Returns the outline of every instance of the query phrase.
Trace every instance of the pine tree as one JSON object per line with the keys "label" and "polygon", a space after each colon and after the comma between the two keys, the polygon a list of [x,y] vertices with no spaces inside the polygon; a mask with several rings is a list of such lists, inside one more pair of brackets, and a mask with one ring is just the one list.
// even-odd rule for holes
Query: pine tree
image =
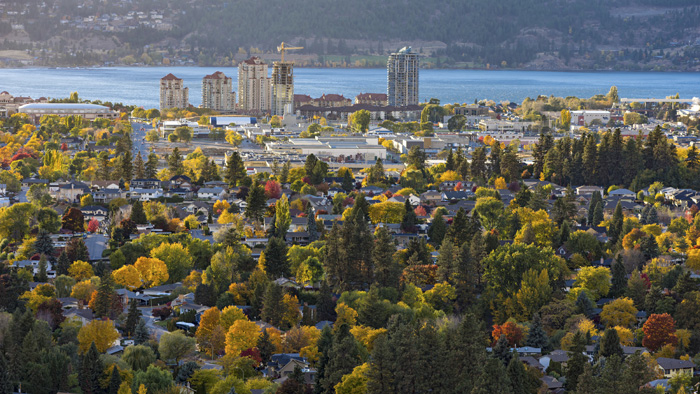
{"label": "pine tree", "polygon": [[134,330],[133,335],[134,344],[137,345],[145,343],[150,339],[150,334],[144,320],[140,319]]}
{"label": "pine tree", "polygon": [[0,394],[11,394],[14,392],[13,388],[13,384],[11,379],[10,370],[9,366],[4,356],[0,352]]}
{"label": "pine tree", "polygon": [[288,276],[290,268],[287,258],[287,246],[283,239],[278,237],[271,237],[269,240],[265,250],[265,271],[270,279],[275,279]]}
{"label": "pine tree", "polygon": [[327,282],[323,279],[320,289],[317,304],[317,313],[319,321],[335,321],[335,303],[332,296],[331,289]]}
{"label": "pine tree", "polygon": [[170,176],[181,175],[184,173],[184,167],[182,162],[183,160],[179,150],[176,146],[171,153],[167,157],[167,163],[168,169]]}
{"label": "pine tree", "polygon": [[144,179],[146,171],[144,162],[140,152],[139,152],[136,157],[134,164],[134,178],[137,179]]}
{"label": "pine tree", "polygon": [[106,394],[118,394],[119,388],[121,384],[121,379],[118,368],[115,364],[113,367],[109,384]]}
{"label": "pine tree", "polygon": [[289,179],[288,180],[291,165],[289,161],[288,161],[283,164],[279,179],[282,184],[288,183]]}
{"label": "pine tree", "polygon": [[604,220],[603,208],[603,203],[604,202],[600,201],[596,203],[593,214],[592,221],[589,226],[599,226],[602,221]]}
{"label": "pine tree", "polygon": [[510,392],[511,388],[512,387],[508,376],[502,363],[495,359],[488,359],[484,367],[484,371],[480,375],[477,380],[471,394],[482,394],[503,393]]}
{"label": "pine tree", "polygon": [[492,350],[493,354],[492,353],[493,357],[501,361],[504,367],[508,364],[513,356],[513,352],[511,348],[505,335],[501,335],[497,341],[495,345]]}
{"label": "pine tree", "polygon": [[615,259],[612,265],[611,269],[612,273],[610,293],[611,297],[615,298],[623,295],[627,287],[627,283],[626,272],[624,265],[622,261],[622,257],[619,253]]}
{"label": "pine tree", "polygon": [[276,327],[280,326],[282,322],[284,312],[282,309],[282,302],[283,296],[281,287],[273,283],[269,285],[266,291],[263,303],[262,314],[261,316],[264,321]]}
{"label": "pine tree", "polygon": [[452,149],[451,148],[446,159],[446,162],[445,167],[447,171],[454,171],[456,168],[455,164],[455,160]]}
{"label": "pine tree", "polygon": [[136,299],[132,299],[130,303],[126,321],[125,326],[125,330],[128,336],[134,335],[135,330],[137,325],[141,319],[141,312],[138,308]]}
{"label": "pine tree", "polygon": [[355,182],[349,171],[346,171],[343,175],[342,186],[341,184],[342,189],[349,193],[350,191],[354,190],[355,186]]}
{"label": "pine tree", "polygon": [[133,177],[133,162],[132,164],[133,158],[131,152],[127,150],[121,157],[121,177],[126,181],[130,181]]}
{"label": "pine tree", "polygon": [[372,250],[372,260],[374,264],[374,281],[382,287],[398,288],[401,271],[400,267],[394,256],[396,249],[393,238],[389,232],[385,227],[380,227],[375,234],[374,246]]}
{"label": "pine tree", "polygon": [[68,275],[68,270],[70,266],[71,263],[66,253],[65,249],[64,249],[59,256],[57,263],[57,274],[60,275]]}
{"label": "pine tree", "polygon": [[607,328],[600,340],[600,346],[599,355],[603,357],[607,358],[613,355],[623,356],[623,350],[621,346],[619,337],[617,331],[613,328]]}
{"label": "pine tree", "polygon": [[579,376],[583,373],[585,365],[589,364],[587,356],[583,354],[585,347],[585,339],[579,330],[574,335],[572,342],[573,342],[573,345],[569,353],[569,358],[565,372],[566,380],[565,387],[569,390],[574,390],[578,384]]}
{"label": "pine tree", "polygon": [[522,362],[519,358],[517,352],[515,352],[507,367],[506,371],[511,387],[510,393],[517,394],[529,394],[530,392],[528,385],[528,377],[527,372]]}
{"label": "pine tree", "polygon": [[136,224],[147,224],[148,222],[144,211],[142,202],[137,200],[132,206],[130,219]]}
{"label": "pine tree", "polygon": [[431,244],[435,246],[441,245],[445,236],[447,230],[447,226],[443,217],[442,210],[438,210],[435,214],[432,221],[431,225],[428,230],[428,234]]}
{"label": "pine tree", "polygon": [[458,264],[459,248],[455,246],[450,238],[446,238],[440,247],[437,262],[437,276],[439,281],[454,283],[453,279],[456,274],[456,265]]}
{"label": "pine tree", "polygon": [[561,226],[560,231],[558,237],[558,243],[559,245],[563,245],[569,240],[570,236],[570,226],[568,221],[564,221]]}
{"label": "pine tree", "polygon": [[97,296],[94,308],[95,317],[99,318],[108,317],[109,315],[113,290],[113,285],[110,274],[106,274],[101,278],[100,285],[97,291]]}
{"label": "pine tree", "polygon": [[82,393],[87,394],[98,394],[102,392],[100,381],[103,370],[103,365],[100,359],[99,354],[94,342],[93,342],[86,354],[81,357],[80,366],[78,373],[78,377],[79,383]]}
{"label": "pine tree", "polygon": [[658,224],[658,214],[656,208],[652,205],[649,210],[647,218],[647,224]]}
{"label": "pine tree", "polygon": [[36,240],[34,244],[34,249],[37,253],[45,255],[48,257],[52,256],[54,252],[54,246],[49,234],[45,229],[41,229],[38,233]]}
{"label": "pine tree", "polygon": [[343,376],[351,373],[354,368],[361,363],[361,358],[357,342],[350,332],[347,325],[339,326],[333,338],[333,343],[328,352],[328,361],[326,366],[323,380],[320,382],[322,387],[323,393],[332,394],[335,392],[334,388],[341,380]]}
{"label": "pine tree", "polygon": [[149,153],[147,161],[145,165],[145,172],[144,174],[146,179],[152,179],[156,178],[157,173],[158,161],[159,163],[158,155],[154,153]]}
{"label": "pine tree", "polygon": [[37,275],[37,281],[43,283],[47,282],[48,281],[47,270],[47,262],[46,255],[42,254],[40,258],[39,265],[39,271]]}
{"label": "pine tree", "polygon": [[581,313],[589,318],[593,314],[594,304],[590,299],[585,291],[581,291],[578,296],[575,303],[576,306]]}
{"label": "pine tree", "polygon": [[245,216],[253,220],[260,222],[263,220],[264,213],[266,208],[266,199],[263,187],[256,181],[251,187],[246,201],[247,205],[245,211]]}
{"label": "pine tree", "polygon": [[[326,379],[328,365],[330,358],[330,351],[333,344],[333,335],[329,326],[325,326],[321,332],[320,338],[317,343],[319,358],[317,365],[317,371],[314,389],[314,394],[320,394],[327,393],[323,384]],[[382,339],[384,336],[380,336]]]}
{"label": "pine tree", "polygon": [[275,345],[271,342],[269,333],[265,328],[260,335],[258,342],[256,347],[260,353],[260,356],[262,360],[263,365],[265,365],[271,360],[271,355],[275,353]]}
{"label": "pine tree", "polygon": [[415,232],[415,226],[417,221],[417,217],[411,204],[408,198],[406,198],[404,206],[404,215],[401,224],[401,229],[406,232]]}
{"label": "pine tree", "polygon": [[309,235],[309,242],[313,242],[319,239],[319,233],[317,227],[316,221],[316,217],[314,213],[311,208],[311,204],[309,204],[306,209],[307,219],[307,232]]}
{"label": "pine tree", "polygon": [[[247,175],[246,172],[243,161],[240,155],[237,151],[233,151],[227,159],[226,164],[226,169],[224,175],[225,180],[226,180],[230,187],[235,187]],[[284,167],[283,169],[283,175],[284,173]]]}
{"label": "pine tree", "polygon": [[612,245],[616,245],[621,238],[622,234],[622,230],[624,219],[620,202],[618,202],[613,215],[612,221],[609,228],[608,234],[610,238],[610,242]]}
{"label": "pine tree", "polygon": [[533,317],[531,326],[526,339],[525,344],[527,346],[544,349],[549,346],[549,339],[545,330],[542,325],[541,318],[539,314],[535,314]]}

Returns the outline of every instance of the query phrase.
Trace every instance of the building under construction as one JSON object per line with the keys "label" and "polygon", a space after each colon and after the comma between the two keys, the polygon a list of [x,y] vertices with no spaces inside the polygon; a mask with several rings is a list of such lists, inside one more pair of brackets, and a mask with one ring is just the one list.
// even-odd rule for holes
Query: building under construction
{"label": "building under construction", "polygon": [[272,80],[272,109],[271,114],[281,116],[285,115],[285,109],[288,109],[291,113],[294,102],[293,66],[293,62],[287,62],[281,61],[273,63]]}

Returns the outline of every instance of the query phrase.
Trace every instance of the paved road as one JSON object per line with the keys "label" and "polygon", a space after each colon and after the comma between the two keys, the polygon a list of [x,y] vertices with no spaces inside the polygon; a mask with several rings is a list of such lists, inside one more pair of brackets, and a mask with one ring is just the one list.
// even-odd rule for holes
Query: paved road
{"label": "paved road", "polygon": [[131,122],[133,133],[132,132],[133,152],[133,156],[136,157],[140,153],[145,162],[146,161],[150,148],[150,143],[146,142],[145,139],[146,132],[154,128],[149,124],[137,122]]}

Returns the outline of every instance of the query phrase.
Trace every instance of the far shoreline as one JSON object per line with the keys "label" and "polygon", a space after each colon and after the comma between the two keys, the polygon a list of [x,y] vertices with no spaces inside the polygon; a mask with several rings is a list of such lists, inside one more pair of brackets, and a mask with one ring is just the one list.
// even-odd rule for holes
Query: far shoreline
{"label": "far shoreline", "polygon": [[[700,70],[626,70],[604,69],[543,69],[521,68],[473,68],[431,67],[429,68],[421,68],[421,71],[433,70],[440,71],[477,71],[500,72],[516,71],[519,72],[541,72],[564,73],[645,73],[656,74],[671,73],[678,74],[687,73],[691,74],[696,73],[700,73]],[[77,66],[73,67],[59,66],[37,66],[15,67],[0,67],[0,70],[76,70],[99,69],[122,69],[177,68],[228,69],[238,68],[238,65],[220,66],[178,65],[139,65],[135,66],[123,65],[96,65],[92,66]],[[352,70],[386,70],[382,67],[331,67],[309,66],[300,66],[294,68],[303,69],[318,69],[329,70],[333,69]]]}

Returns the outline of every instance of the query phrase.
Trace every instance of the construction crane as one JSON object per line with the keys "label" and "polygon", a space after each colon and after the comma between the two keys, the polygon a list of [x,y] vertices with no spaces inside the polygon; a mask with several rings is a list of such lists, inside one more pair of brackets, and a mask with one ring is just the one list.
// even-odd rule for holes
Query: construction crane
{"label": "construction crane", "polygon": [[284,61],[285,52],[288,50],[294,50],[305,49],[302,47],[287,47],[283,41],[280,46],[277,47],[277,49],[281,54],[281,62],[285,62]]}

